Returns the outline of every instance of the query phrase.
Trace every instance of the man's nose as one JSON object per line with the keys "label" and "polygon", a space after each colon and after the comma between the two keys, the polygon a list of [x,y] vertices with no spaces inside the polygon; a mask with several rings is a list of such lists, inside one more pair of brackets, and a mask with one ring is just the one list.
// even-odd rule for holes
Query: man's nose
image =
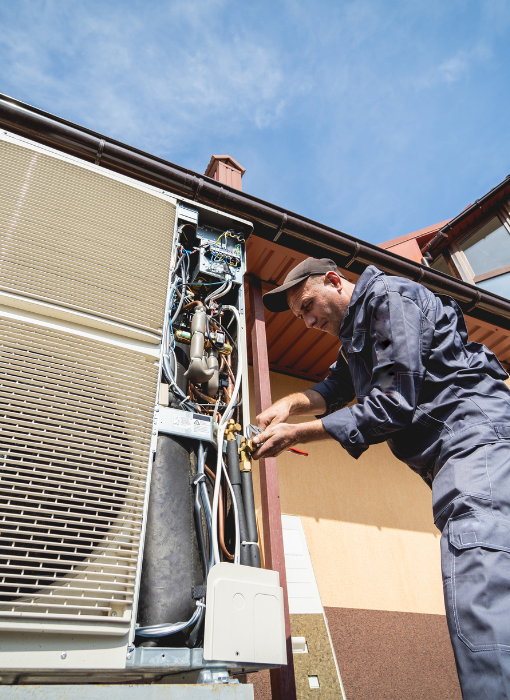
{"label": "man's nose", "polygon": [[316,318],[310,315],[304,315],[303,319],[307,328],[311,328],[316,324],[317,320]]}

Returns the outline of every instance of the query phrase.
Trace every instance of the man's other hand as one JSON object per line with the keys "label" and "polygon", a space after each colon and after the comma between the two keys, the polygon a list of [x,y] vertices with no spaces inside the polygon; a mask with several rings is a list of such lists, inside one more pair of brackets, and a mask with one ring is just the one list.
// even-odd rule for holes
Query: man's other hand
{"label": "man's other hand", "polygon": [[321,394],[312,389],[308,389],[303,392],[298,392],[287,396],[277,401],[267,409],[259,414],[256,419],[259,427],[264,430],[269,427],[286,422],[291,415],[315,415],[325,413],[327,409],[325,401]]}
{"label": "man's other hand", "polygon": [[289,397],[286,397],[276,402],[256,417],[257,422],[259,427],[263,430],[271,426],[286,422],[290,415],[290,404]]}

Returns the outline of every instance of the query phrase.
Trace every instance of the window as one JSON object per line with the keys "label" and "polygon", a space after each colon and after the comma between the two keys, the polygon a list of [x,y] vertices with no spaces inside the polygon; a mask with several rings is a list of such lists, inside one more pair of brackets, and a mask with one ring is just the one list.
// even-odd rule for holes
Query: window
{"label": "window", "polygon": [[445,257],[443,254],[441,254],[432,261],[429,266],[443,273],[451,276],[452,274]]}
{"label": "window", "polygon": [[450,246],[434,259],[431,263],[431,267],[446,274],[456,275],[466,281],[505,298],[510,298],[510,201],[498,213],[480,226],[463,237],[452,242]]}
{"label": "window", "polygon": [[459,247],[464,253],[476,277],[506,267],[510,266],[510,233],[497,217],[493,218],[476,231],[461,242]]}

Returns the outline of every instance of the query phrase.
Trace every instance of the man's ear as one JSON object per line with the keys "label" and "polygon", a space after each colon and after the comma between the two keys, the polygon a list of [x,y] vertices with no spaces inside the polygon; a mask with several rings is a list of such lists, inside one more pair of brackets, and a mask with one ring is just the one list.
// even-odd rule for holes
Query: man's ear
{"label": "man's ear", "polygon": [[325,284],[329,284],[339,291],[341,291],[343,287],[343,282],[342,278],[337,272],[333,271],[328,271],[324,277]]}

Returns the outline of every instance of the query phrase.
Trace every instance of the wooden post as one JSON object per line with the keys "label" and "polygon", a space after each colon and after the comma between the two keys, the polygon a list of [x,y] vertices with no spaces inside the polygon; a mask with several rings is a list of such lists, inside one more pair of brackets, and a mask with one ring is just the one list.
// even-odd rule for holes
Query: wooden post
{"label": "wooden post", "polygon": [[[266,567],[279,572],[280,584],[283,588],[286,642],[287,642],[287,665],[270,671],[272,696],[273,700],[296,700],[296,689],[292,649],[287,587],[279,490],[276,457],[259,460],[265,563]],[[264,312],[261,283],[259,279],[251,277],[250,284],[251,331],[256,409],[257,414],[266,409],[272,404]]]}

